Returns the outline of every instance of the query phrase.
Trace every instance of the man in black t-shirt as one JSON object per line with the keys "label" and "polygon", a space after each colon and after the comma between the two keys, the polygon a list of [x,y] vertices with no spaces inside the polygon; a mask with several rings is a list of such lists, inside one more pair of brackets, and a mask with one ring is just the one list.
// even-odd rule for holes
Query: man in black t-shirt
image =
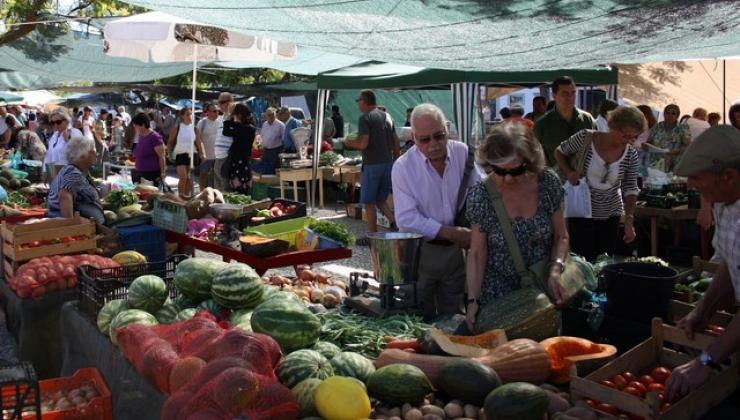
{"label": "man in black t-shirt", "polygon": [[342,138],[345,136],[344,129],[344,121],[343,117],[340,113],[339,106],[333,104],[332,109],[331,121],[333,121],[335,128],[335,132],[332,138]]}
{"label": "man in black t-shirt", "polygon": [[[386,202],[391,190],[391,173],[393,161],[400,156],[400,143],[392,123],[385,113],[377,108],[376,100],[374,92],[370,90],[363,90],[356,101],[359,109],[363,114],[359,117],[357,139],[349,139],[345,141],[345,147],[361,150],[363,163],[361,183],[361,193],[360,202],[365,206],[368,222],[368,233],[377,232],[377,226],[376,205],[391,223],[391,227],[395,227],[395,220],[392,211]],[[357,243],[361,245],[369,245],[367,238],[361,238]]]}

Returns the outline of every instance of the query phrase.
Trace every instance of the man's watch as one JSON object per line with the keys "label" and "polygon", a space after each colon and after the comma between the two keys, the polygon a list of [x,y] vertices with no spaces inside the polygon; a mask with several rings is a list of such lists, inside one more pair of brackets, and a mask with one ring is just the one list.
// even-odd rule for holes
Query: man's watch
{"label": "man's watch", "polygon": [[721,366],[713,360],[712,356],[706,351],[702,351],[698,357],[697,359],[699,363],[703,365],[711,368],[718,371],[721,370]]}
{"label": "man's watch", "polygon": [[561,258],[557,258],[551,262],[551,266],[556,266],[559,268],[561,275],[565,270],[565,263],[563,259]]}

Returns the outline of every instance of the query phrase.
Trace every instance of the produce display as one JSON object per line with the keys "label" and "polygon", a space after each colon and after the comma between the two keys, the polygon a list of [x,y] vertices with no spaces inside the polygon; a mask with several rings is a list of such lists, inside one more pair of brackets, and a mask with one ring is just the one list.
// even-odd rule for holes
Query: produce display
{"label": "produce display", "polygon": [[139,197],[137,193],[133,191],[127,190],[129,191],[120,190],[118,191],[112,191],[105,196],[105,200],[110,206],[112,211],[116,212],[120,209],[138,203]]}
{"label": "produce display", "polygon": [[26,179],[17,177],[10,169],[2,169],[0,172],[0,185],[5,189],[14,191],[31,185],[30,181]]}
{"label": "produce display", "polygon": [[100,392],[96,388],[95,383],[91,381],[87,381],[78,387],[71,389],[61,389],[55,392],[41,392],[41,410],[42,414],[58,411],[65,411],[73,409],[77,409],[84,410],[92,400],[100,396]]}
{"label": "produce display", "polygon": [[309,223],[308,227],[316,233],[316,234],[321,235],[334,240],[346,247],[354,245],[356,237],[350,233],[345,225],[324,220],[312,219]]}
{"label": "produce display", "polygon": [[254,223],[259,223],[263,222],[267,219],[276,217],[280,217],[286,215],[290,215],[294,214],[297,210],[297,206],[293,204],[286,205],[280,201],[276,201],[269,209],[262,209],[258,210],[255,216],[250,220]]}
{"label": "produce display", "polygon": [[57,255],[49,257],[42,257],[33,259],[20,266],[14,276],[6,278],[9,286],[20,298],[39,298],[49,293],[76,287],[78,281],[75,268],[79,266],[92,266],[100,269],[121,267],[112,259],[96,255],[80,254],[82,255]]}
{"label": "produce display", "polygon": [[685,301],[694,302],[702,299],[712,280],[712,277],[705,277],[690,275],[685,282],[677,282],[674,286],[674,291],[685,296],[686,296]]}
{"label": "produce display", "polygon": [[[651,372],[645,372],[641,375],[628,371],[616,375],[610,380],[605,380],[601,381],[601,385],[620,390],[625,393],[630,394],[639,398],[647,398],[649,393],[656,393],[660,404],[660,411],[663,412],[667,410],[671,407],[671,402],[668,402],[664,394],[665,388],[665,384],[671,374],[672,370],[666,367],[654,367]],[[617,408],[605,403],[592,400],[586,400],[587,404],[594,409],[608,414],[617,415],[622,414]]]}
{"label": "produce display", "polygon": [[246,205],[252,203],[252,196],[236,193],[226,192],[228,193],[223,193],[223,197],[225,202],[229,204],[237,204]]}

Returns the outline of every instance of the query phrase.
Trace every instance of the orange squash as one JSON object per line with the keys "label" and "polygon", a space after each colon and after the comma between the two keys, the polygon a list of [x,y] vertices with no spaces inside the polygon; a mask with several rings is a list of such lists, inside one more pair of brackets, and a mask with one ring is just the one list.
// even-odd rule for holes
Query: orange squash
{"label": "orange squash", "polygon": [[[546,381],[550,373],[550,358],[542,345],[530,339],[516,339],[500,345],[482,357],[473,358],[492,368],[504,383],[511,382],[529,382],[538,384]],[[440,369],[456,357],[418,354],[411,353],[396,349],[385,349],[374,362],[378,368],[391,364],[402,363],[408,364],[418,367],[424,372],[435,387],[439,387]]]}
{"label": "orange squash", "polygon": [[450,355],[456,356],[473,357],[480,357],[484,356],[497,347],[507,342],[506,333],[502,330],[492,330],[476,336],[462,336],[448,335],[441,330],[433,328],[430,331],[432,338],[443,351]]}
{"label": "orange squash", "polygon": [[561,336],[545,339],[541,343],[548,353],[550,360],[551,369],[550,381],[561,384],[570,382],[571,369],[574,364],[583,363],[587,361],[595,362],[611,358],[616,354],[617,349],[613,346],[606,344],[600,344],[578,337]]}

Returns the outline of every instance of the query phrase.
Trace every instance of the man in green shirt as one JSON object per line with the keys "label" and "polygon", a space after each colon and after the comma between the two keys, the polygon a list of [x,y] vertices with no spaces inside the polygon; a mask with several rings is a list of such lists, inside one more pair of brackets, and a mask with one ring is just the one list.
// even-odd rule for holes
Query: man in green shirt
{"label": "man in green shirt", "polygon": [[535,122],[534,129],[534,134],[543,146],[548,165],[556,166],[554,151],[559,144],[577,132],[584,129],[596,129],[595,121],[589,113],[575,107],[576,84],[572,78],[565,76],[561,76],[553,81],[552,90],[555,103],[555,107],[546,113]]}

